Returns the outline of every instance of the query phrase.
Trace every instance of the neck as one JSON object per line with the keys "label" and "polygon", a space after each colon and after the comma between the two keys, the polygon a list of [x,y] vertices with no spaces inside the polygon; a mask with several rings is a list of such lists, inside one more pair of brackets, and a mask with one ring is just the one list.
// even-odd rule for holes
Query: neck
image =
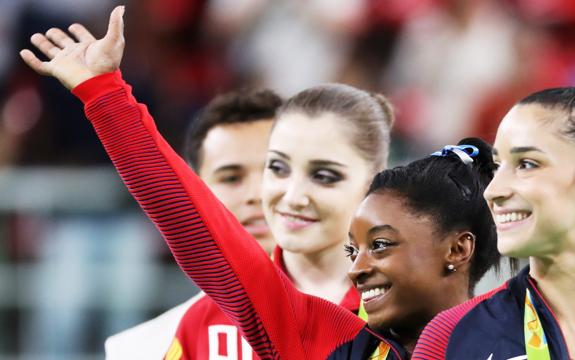
{"label": "neck", "polygon": [[423,330],[424,326],[415,330],[405,331],[396,331],[391,328],[390,332],[409,354],[412,354],[416,345],[418,339],[420,335]]}
{"label": "neck", "polygon": [[571,354],[575,354],[575,303],[573,300],[575,297],[575,257],[573,252],[566,251],[551,258],[530,258],[530,274],[537,282],[538,287],[547,302],[555,314],[567,343]]}
{"label": "neck", "polygon": [[469,275],[468,271],[461,271],[456,273],[447,275],[442,282],[437,284],[437,294],[426,299],[426,307],[418,313],[412,314],[410,319],[406,319],[403,323],[404,327],[395,327],[389,330],[399,343],[404,347],[407,352],[412,353],[414,349],[418,339],[426,325],[440,312],[461,304],[471,298],[469,291]]}
{"label": "neck", "polygon": [[286,269],[293,281],[296,287],[302,292],[323,298],[335,303],[339,303],[350,288],[351,283],[347,276],[347,272],[351,264],[349,260],[342,249],[342,244],[338,243],[335,245],[314,253],[296,253],[283,250],[283,258]]}
{"label": "neck", "polygon": [[469,270],[464,271],[462,268],[462,271],[458,271],[457,273],[448,275],[446,279],[447,283],[442,292],[443,296],[438,297],[442,300],[437,304],[436,311],[436,315],[440,312],[461,304],[471,299],[474,295],[470,293]]}

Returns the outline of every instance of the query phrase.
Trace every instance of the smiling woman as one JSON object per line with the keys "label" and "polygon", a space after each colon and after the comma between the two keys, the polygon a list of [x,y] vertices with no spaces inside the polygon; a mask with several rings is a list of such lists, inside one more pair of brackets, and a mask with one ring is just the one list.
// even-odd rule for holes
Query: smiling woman
{"label": "smiling woman", "polygon": [[426,329],[419,342],[414,359],[459,359],[464,358],[491,359],[572,359],[575,352],[575,269],[573,261],[575,257],[575,120],[574,116],[575,88],[547,89],[528,96],[513,107],[500,123],[494,147],[494,161],[498,167],[493,180],[484,193],[496,222],[499,248],[502,254],[519,257],[528,257],[530,264],[517,276],[492,293],[478,298],[438,316]]}
{"label": "smiling woman", "polygon": [[[384,97],[341,84],[326,84],[307,89],[290,98],[280,110],[269,139],[262,189],[262,198],[264,213],[275,239],[282,250],[280,255],[287,273],[293,280],[298,290],[341,304],[356,312],[359,307],[359,298],[346,275],[348,263],[341,248],[347,240],[347,234],[354,211],[363,198],[373,176],[386,166],[389,143],[389,131],[394,119],[390,104]],[[371,134],[368,138],[361,134]]]}
{"label": "smiling woman", "polygon": [[[498,265],[499,257],[496,247],[495,228],[482,194],[490,180],[492,171],[491,154],[489,146],[478,139],[463,139],[458,147],[446,147],[441,153],[411,163],[406,166],[383,171],[376,176],[365,199],[356,212],[350,231],[350,242],[345,249],[354,263],[348,274],[362,295],[370,327],[384,333],[388,332],[409,351],[413,350],[416,340],[428,321],[441,311],[464,302],[472,296],[474,286],[491,266]],[[473,150],[472,159],[465,150]]]}

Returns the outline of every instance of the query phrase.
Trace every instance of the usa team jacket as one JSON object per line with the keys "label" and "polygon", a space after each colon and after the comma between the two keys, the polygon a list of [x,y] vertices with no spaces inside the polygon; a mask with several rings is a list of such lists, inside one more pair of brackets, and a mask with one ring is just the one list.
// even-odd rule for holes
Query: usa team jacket
{"label": "usa team jacket", "polygon": [[524,318],[527,288],[530,293],[546,337],[551,360],[570,360],[564,337],[555,316],[538,289],[536,281],[529,276],[529,267],[526,267],[516,276],[497,289],[439,314],[428,324],[420,337],[413,355],[412,359],[429,359],[504,360],[527,360],[524,329]]}
{"label": "usa team jacket", "polygon": [[381,341],[391,347],[387,360],[405,359],[405,354],[399,345],[372,332],[362,320],[347,310],[326,300],[304,294],[296,290],[289,278],[273,264],[266,253],[244,229],[236,219],[217,199],[160,135],[145,106],[137,103],[118,71],[93,78],[73,88],[73,93],[81,99],[85,106],[85,112],[126,186],[162,234],[181,269],[206,293],[211,297],[238,328],[260,358],[293,360],[312,359],[367,359]]}
{"label": "usa team jacket", "polygon": [[[223,359],[231,359],[244,360],[259,359],[245,339],[240,336],[236,327],[209,296],[204,296],[189,307],[179,324],[175,338],[166,355],[165,360]],[[360,298],[356,289],[352,286],[339,304],[353,313],[358,314]],[[281,247],[276,247],[272,257],[274,264],[285,274],[289,276],[284,264]]]}

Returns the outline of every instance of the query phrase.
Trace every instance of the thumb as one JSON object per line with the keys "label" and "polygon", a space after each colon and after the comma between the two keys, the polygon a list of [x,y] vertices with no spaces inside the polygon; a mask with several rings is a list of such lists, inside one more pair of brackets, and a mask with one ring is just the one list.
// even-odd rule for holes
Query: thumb
{"label": "thumb", "polygon": [[117,6],[112,12],[110,16],[107,32],[103,39],[104,41],[113,46],[124,40],[124,26],[123,15],[125,10],[125,6]]}

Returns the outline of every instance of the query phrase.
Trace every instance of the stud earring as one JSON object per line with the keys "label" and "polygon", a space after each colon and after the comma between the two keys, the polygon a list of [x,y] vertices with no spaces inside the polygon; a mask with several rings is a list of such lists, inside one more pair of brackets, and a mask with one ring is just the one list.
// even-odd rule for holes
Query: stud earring
{"label": "stud earring", "polygon": [[447,264],[447,270],[452,273],[457,271],[457,270],[453,264],[449,264],[448,266]]}

